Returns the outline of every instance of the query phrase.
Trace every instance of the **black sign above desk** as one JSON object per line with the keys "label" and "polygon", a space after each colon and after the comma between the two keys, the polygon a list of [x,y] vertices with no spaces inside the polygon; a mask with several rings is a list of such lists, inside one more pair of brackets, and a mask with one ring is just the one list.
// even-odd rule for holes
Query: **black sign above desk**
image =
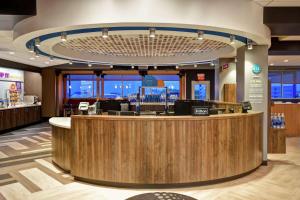
{"label": "black sign above desk", "polygon": [[192,115],[195,116],[209,116],[209,109],[210,108],[206,107],[193,106],[192,109]]}

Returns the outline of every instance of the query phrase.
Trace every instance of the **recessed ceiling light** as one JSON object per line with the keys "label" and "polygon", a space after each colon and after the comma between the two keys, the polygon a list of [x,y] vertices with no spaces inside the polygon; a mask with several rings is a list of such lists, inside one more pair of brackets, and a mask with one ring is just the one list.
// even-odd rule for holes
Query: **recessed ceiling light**
{"label": "recessed ceiling light", "polygon": [[155,30],[156,32],[155,28],[150,28],[149,31],[149,37],[151,38],[155,38]]}
{"label": "recessed ceiling light", "polygon": [[194,64],[194,68],[197,68],[197,64]]}
{"label": "recessed ceiling light", "polygon": [[204,38],[204,31],[198,31],[198,35],[197,39],[199,40],[203,40]]}
{"label": "recessed ceiling light", "polygon": [[35,57],[38,58],[40,57],[38,52],[36,52]]}
{"label": "recessed ceiling light", "polygon": [[10,55],[14,55],[16,53],[14,51],[10,51],[9,53]]}
{"label": "recessed ceiling light", "polygon": [[28,51],[31,53],[34,53],[34,46],[32,45],[30,46]]}
{"label": "recessed ceiling light", "polygon": [[274,63],[270,63],[270,66],[274,66]]}
{"label": "recessed ceiling light", "polygon": [[51,63],[49,61],[45,61],[45,65],[46,63],[47,65]]}
{"label": "recessed ceiling light", "polygon": [[103,28],[102,31],[102,37],[104,38],[108,38],[108,29],[107,28]]}
{"label": "recessed ceiling light", "polygon": [[35,58],[33,57],[28,58],[31,60],[35,60]]}
{"label": "recessed ceiling light", "polygon": [[284,60],[285,64],[286,63],[290,61],[287,59]]}
{"label": "recessed ceiling light", "polygon": [[88,63],[88,67],[92,67],[92,64],[90,63]]}
{"label": "recessed ceiling light", "polygon": [[110,68],[113,69],[113,65],[110,65]]}
{"label": "recessed ceiling light", "polygon": [[134,69],[135,68],[133,64],[131,67],[131,69]]}
{"label": "recessed ceiling light", "polygon": [[234,60],[235,63],[239,62],[238,61],[237,57],[235,57]]}
{"label": "recessed ceiling light", "polygon": [[53,63],[54,59],[51,55],[50,60],[51,63],[52,61]]}
{"label": "recessed ceiling light", "polygon": [[154,67],[155,71],[157,68],[156,64]]}
{"label": "recessed ceiling light", "polygon": [[179,65],[175,65],[177,66],[174,68],[179,69]]}
{"label": "recessed ceiling light", "polygon": [[211,61],[210,64],[210,66],[214,66],[215,65],[214,61]]}
{"label": "recessed ceiling light", "polygon": [[72,65],[73,64],[72,60],[69,60],[69,65]]}

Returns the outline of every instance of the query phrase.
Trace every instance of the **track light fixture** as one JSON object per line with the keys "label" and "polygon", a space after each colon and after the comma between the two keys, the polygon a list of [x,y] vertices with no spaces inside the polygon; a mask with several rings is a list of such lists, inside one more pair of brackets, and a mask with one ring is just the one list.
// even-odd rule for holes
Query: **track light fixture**
{"label": "track light fixture", "polygon": [[66,42],[67,40],[67,33],[66,32],[62,32],[61,35],[61,40],[62,42]]}
{"label": "track light fixture", "polygon": [[199,40],[203,40],[204,38],[204,31],[199,30],[198,33],[198,35],[197,39]]}
{"label": "track light fixture", "polygon": [[40,46],[40,41],[41,43],[40,38],[36,38],[35,41],[35,46],[38,47]]}
{"label": "track light fixture", "polygon": [[69,65],[72,65],[73,64],[72,60],[69,60]]}
{"label": "track light fixture", "polygon": [[237,63],[238,61],[237,57],[235,57],[234,62]]}
{"label": "track light fixture", "polygon": [[50,62],[53,62],[54,60],[53,56],[50,57]]}
{"label": "track light fixture", "polygon": [[157,70],[157,66],[155,65],[154,64],[154,69]]}
{"label": "track light fixture", "polygon": [[155,38],[155,30],[156,32],[155,28],[150,28],[149,31],[149,37],[151,38]]}
{"label": "track light fixture", "polygon": [[102,31],[102,37],[104,38],[108,38],[108,28],[103,28]]}
{"label": "track light fixture", "polygon": [[175,65],[177,66],[174,68],[179,69],[179,65]]}
{"label": "track light fixture", "polygon": [[211,61],[210,64],[210,66],[215,66],[215,65],[214,61]]}
{"label": "track light fixture", "polygon": [[195,62],[194,67],[195,68],[197,68],[197,64]]}
{"label": "track light fixture", "polygon": [[40,56],[38,52],[35,52],[35,57],[37,58],[41,57]]}
{"label": "track light fixture", "polygon": [[230,35],[230,44],[235,44],[235,35]]}
{"label": "track light fixture", "polygon": [[110,68],[113,69],[113,65],[111,63]]}
{"label": "track light fixture", "polygon": [[31,53],[34,53],[34,46],[32,45],[31,44],[28,51]]}
{"label": "track light fixture", "polygon": [[92,67],[92,65],[89,61],[88,63],[88,67]]}
{"label": "track light fixture", "polygon": [[253,48],[253,44],[252,40],[248,39],[247,42],[247,48],[248,50],[252,50]]}
{"label": "track light fixture", "polygon": [[135,66],[133,65],[132,64],[131,69],[135,69]]}

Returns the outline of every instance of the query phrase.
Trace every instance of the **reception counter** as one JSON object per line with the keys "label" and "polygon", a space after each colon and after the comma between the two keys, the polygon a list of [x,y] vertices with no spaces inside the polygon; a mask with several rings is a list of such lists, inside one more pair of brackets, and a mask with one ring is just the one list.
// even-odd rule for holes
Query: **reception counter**
{"label": "reception counter", "polygon": [[254,170],[262,164],[262,113],[254,112],[246,114],[241,113],[217,115],[205,117],[181,116],[72,116],[71,125],[63,118],[55,118],[49,119],[53,129],[53,162],[64,169],[71,172],[75,179],[104,185],[117,186],[172,186],[198,184],[224,180],[241,176]]}

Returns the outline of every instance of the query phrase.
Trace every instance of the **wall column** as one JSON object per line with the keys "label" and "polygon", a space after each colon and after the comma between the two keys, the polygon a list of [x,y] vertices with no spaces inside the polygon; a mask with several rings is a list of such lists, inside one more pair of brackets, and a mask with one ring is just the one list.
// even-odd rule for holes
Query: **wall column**
{"label": "wall column", "polygon": [[264,45],[265,46],[254,46],[252,50],[248,50],[246,46],[242,47],[237,50],[237,60],[238,58],[237,67],[237,97],[238,101],[250,101],[252,105],[253,111],[259,111],[264,112],[263,127],[263,161],[267,161],[267,150],[268,128],[268,46]]}

